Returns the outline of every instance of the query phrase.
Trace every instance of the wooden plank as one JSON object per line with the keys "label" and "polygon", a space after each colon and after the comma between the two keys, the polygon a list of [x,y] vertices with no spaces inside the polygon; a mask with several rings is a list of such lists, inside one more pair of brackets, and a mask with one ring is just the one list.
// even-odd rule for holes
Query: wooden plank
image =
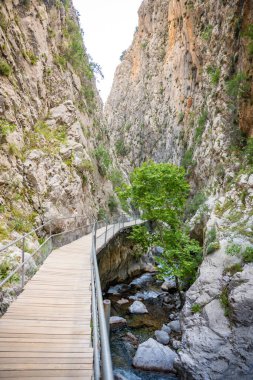
{"label": "wooden plank", "polygon": [[39,369],[41,370],[27,370],[17,371],[13,370],[4,371],[6,370],[0,371],[0,378],[4,379],[15,378],[20,380],[21,377],[28,379],[30,379],[30,377],[41,377],[45,379],[48,379],[48,377],[64,376],[68,378],[68,379],[72,379],[74,377],[86,378],[90,378],[92,375],[92,370],[87,370],[83,369],[79,370],[78,369],[70,370],[72,369],[52,370],[43,370]]}
{"label": "wooden plank", "polygon": [[0,360],[0,364],[9,365],[8,368],[15,369],[11,366],[10,368],[10,365],[18,363],[33,364],[31,363],[42,364],[56,364],[54,363],[61,364],[92,364],[93,362],[93,356],[89,355],[91,356],[81,357],[65,357],[67,358],[61,357],[25,357],[27,358],[19,357],[11,357],[5,358],[7,357],[1,357]]}

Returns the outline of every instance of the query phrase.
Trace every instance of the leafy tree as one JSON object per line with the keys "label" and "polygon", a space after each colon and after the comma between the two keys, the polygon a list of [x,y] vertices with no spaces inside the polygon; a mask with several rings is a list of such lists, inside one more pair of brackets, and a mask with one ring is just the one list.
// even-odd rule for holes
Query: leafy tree
{"label": "leafy tree", "polygon": [[181,167],[166,163],[161,163],[157,164],[151,161],[137,168],[135,168],[130,177],[130,185],[124,184],[118,194],[124,208],[133,207],[140,210],[143,219],[148,219],[151,223],[151,230],[144,226],[138,226],[134,228],[130,237],[136,242],[143,247],[145,251],[153,246],[159,246],[163,247],[163,254],[156,259],[160,265],[158,269],[161,277],[170,276],[175,276],[177,287],[182,301],[180,289],[180,283],[185,282],[190,283],[194,280],[197,268],[200,262],[200,254],[201,250],[199,244],[194,240],[190,239],[184,227],[182,222],[186,200],[189,193],[189,186],[185,178],[185,170]]}

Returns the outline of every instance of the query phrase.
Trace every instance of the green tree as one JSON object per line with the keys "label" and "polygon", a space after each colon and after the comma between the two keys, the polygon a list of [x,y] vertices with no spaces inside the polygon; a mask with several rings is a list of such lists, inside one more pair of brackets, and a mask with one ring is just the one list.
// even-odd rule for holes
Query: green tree
{"label": "green tree", "polygon": [[131,238],[142,246],[145,251],[155,245],[163,247],[163,254],[157,260],[160,264],[158,269],[161,277],[175,275],[177,287],[182,301],[180,285],[183,282],[191,283],[195,277],[196,271],[200,262],[200,254],[201,250],[199,244],[194,240],[190,239],[183,225],[183,217],[186,200],[189,194],[189,186],[185,178],[185,171],[182,167],[178,167],[168,163],[161,163],[157,164],[151,161],[137,168],[135,168],[130,177],[130,185],[124,184],[118,194],[124,208],[134,207],[142,212],[142,218],[150,221],[153,228],[149,229],[143,226],[134,227]]}

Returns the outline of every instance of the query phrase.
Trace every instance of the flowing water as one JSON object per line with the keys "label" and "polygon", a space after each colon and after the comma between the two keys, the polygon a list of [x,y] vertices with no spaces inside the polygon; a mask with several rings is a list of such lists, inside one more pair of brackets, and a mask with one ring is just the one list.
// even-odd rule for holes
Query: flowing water
{"label": "flowing water", "polygon": [[[154,274],[145,274],[131,282],[114,286],[109,289],[109,293],[113,292],[118,294],[106,294],[106,298],[111,300],[112,306],[111,315],[123,317],[127,320],[127,326],[119,328],[111,329],[110,337],[113,365],[115,373],[119,374],[118,379],[139,380],[137,379],[158,380],[173,380],[178,379],[175,375],[162,372],[146,371],[135,369],[132,365],[132,360],[138,346],[132,342],[127,333],[131,333],[138,339],[138,343],[142,343],[150,338],[154,338],[154,332],[161,329],[163,324],[170,322],[169,315],[174,312],[175,303],[171,302],[167,304],[164,303],[164,298],[166,295],[160,288],[162,282],[158,282]],[[147,308],[149,312],[148,314],[130,314],[128,309],[131,304],[136,298],[141,299]],[[129,300],[129,303],[121,305],[116,302],[123,298]],[[172,296],[174,302],[176,296]]]}

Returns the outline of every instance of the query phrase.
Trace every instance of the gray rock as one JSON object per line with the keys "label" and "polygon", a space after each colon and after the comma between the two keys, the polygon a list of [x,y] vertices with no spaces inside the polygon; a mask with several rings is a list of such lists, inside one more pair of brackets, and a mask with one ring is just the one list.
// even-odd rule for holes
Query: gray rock
{"label": "gray rock", "polygon": [[168,334],[172,333],[171,332],[171,329],[168,325],[164,324],[163,323],[162,330],[164,331]]}
{"label": "gray rock", "polygon": [[113,316],[111,317],[110,318],[110,325],[112,328],[116,328],[121,327],[127,324],[126,318],[125,320],[124,318],[117,316]]}
{"label": "gray rock", "polygon": [[128,341],[134,345],[135,346],[137,346],[139,342],[137,337],[133,334],[129,332],[124,336],[124,339]]}
{"label": "gray rock", "polygon": [[134,367],[146,370],[165,371],[172,371],[174,362],[177,357],[177,354],[169,348],[159,343],[155,340],[151,338],[144,342],[145,343],[140,344],[135,355],[133,359],[133,363]]}
{"label": "gray rock", "polygon": [[132,373],[132,372],[120,369],[121,370],[115,370],[114,373],[114,379],[117,380],[141,380],[141,378]]}
{"label": "gray rock", "polygon": [[167,345],[169,343],[170,339],[170,338],[167,332],[163,330],[156,330],[155,333],[156,340],[160,343],[164,345]]}
{"label": "gray rock", "polygon": [[181,347],[181,342],[177,340],[173,339],[172,344],[173,348],[176,350],[180,349]]}
{"label": "gray rock", "polygon": [[143,314],[148,313],[148,311],[145,305],[140,301],[135,301],[129,308],[130,313],[135,314]]}
{"label": "gray rock", "polygon": [[119,300],[118,299],[117,304],[122,305],[127,304],[125,303],[129,303],[129,301],[130,300],[126,299],[123,298]]}
{"label": "gray rock", "polygon": [[168,323],[167,327],[168,326],[170,327],[172,331],[180,333],[178,332],[181,332],[181,328],[179,320],[173,320],[175,321],[170,321],[172,322]]}

